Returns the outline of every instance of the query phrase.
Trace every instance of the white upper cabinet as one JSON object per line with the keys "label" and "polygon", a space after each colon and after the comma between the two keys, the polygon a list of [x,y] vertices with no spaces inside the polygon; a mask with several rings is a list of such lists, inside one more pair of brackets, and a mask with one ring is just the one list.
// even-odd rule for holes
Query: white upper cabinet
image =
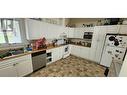
{"label": "white upper cabinet", "polygon": [[103,27],[106,27],[107,31],[107,33],[118,33],[119,31],[119,25],[110,25],[106,26]]}
{"label": "white upper cabinet", "polygon": [[42,30],[41,22],[39,21],[28,19],[25,20],[26,27],[26,31],[27,39],[31,39],[29,40],[33,39],[37,39],[43,37],[43,35],[44,35],[42,31],[46,31],[46,27],[42,28],[44,29]]}
{"label": "white upper cabinet", "polygon": [[122,34],[127,34],[127,25],[120,25],[119,33]]}
{"label": "white upper cabinet", "polygon": [[75,28],[74,31],[74,38],[83,38],[84,30],[84,28]]}
{"label": "white upper cabinet", "polygon": [[31,19],[25,19],[26,29],[27,38],[28,40],[37,39],[44,37],[47,39],[50,39],[59,38],[62,33],[66,33],[67,36],[68,34],[68,32],[66,31],[68,31],[66,27],[58,25],[46,23],[47,22],[43,22]]}
{"label": "white upper cabinet", "polygon": [[68,28],[68,37],[70,38],[74,38],[74,28]]}
{"label": "white upper cabinet", "polygon": [[85,31],[83,32],[94,32],[94,27],[86,27],[82,29]]}
{"label": "white upper cabinet", "polygon": [[94,27],[85,27],[83,28],[74,28],[74,38],[83,38],[84,32],[94,32]]}

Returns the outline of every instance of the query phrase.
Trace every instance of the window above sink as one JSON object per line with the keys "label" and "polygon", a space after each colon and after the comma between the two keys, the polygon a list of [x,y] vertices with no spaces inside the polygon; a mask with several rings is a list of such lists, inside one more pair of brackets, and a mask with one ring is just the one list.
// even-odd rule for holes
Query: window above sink
{"label": "window above sink", "polygon": [[21,43],[21,38],[20,29],[19,20],[13,19],[2,18],[1,20],[0,18],[0,44],[10,44],[17,43]]}

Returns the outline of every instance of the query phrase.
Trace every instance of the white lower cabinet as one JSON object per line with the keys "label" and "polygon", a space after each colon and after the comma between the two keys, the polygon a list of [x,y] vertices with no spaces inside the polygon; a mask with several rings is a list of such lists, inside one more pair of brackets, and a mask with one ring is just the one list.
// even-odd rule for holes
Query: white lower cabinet
{"label": "white lower cabinet", "polygon": [[62,46],[60,47],[59,47],[47,50],[46,52],[49,53],[50,51],[51,55],[51,59],[52,58],[51,62],[47,63],[48,64],[49,64],[56,61],[61,59],[63,56],[63,46]]}
{"label": "white lower cabinet", "polygon": [[91,59],[89,58],[90,56],[90,48],[89,47],[85,47],[81,46],[71,45],[71,54],[85,59]]}
{"label": "white lower cabinet", "polygon": [[[69,45],[65,45],[63,46],[58,47],[51,49],[50,49],[45,52],[50,53],[51,53],[51,56],[52,60],[51,61],[46,64],[48,64],[52,63],[63,58],[65,58],[70,55],[71,50],[71,46]],[[65,53],[65,48],[68,47],[68,51],[69,52]]]}
{"label": "white lower cabinet", "polygon": [[60,59],[60,48],[58,47],[59,48],[54,48],[52,52],[52,61],[54,62]]}
{"label": "white lower cabinet", "polygon": [[62,47],[59,47],[59,59],[62,59],[64,54],[64,46],[60,46]]}
{"label": "white lower cabinet", "polygon": [[0,77],[16,77],[17,75],[16,69],[13,65],[9,65],[11,66],[4,67],[0,69]]}
{"label": "white lower cabinet", "polygon": [[71,45],[71,54],[77,56],[81,57],[80,56],[80,51],[79,46],[73,45]]}
{"label": "white lower cabinet", "polygon": [[88,47],[80,47],[80,57],[84,58],[85,59],[89,59],[90,61],[90,48]]}
{"label": "white lower cabinet", "polygon": [[29,60],[25,61],[22,61],[17,64],[16,67],[17,72],[18,76],[24,76],[30,74],[32,71],[33,73],[31,61],[27,61]]}
{"label": "white lower cabinet", "polygon": [[7,60],[0,62],[0,77],[16,77],[16,76],[20,77],[25,76],[33,72],[32,62],[31,58],[31,54],[29,55],[27,55],[15,58]]}

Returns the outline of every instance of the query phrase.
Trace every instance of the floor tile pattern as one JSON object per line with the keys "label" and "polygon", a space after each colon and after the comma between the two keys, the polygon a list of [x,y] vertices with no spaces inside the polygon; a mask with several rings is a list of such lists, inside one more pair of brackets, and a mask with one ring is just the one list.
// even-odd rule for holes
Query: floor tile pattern
{"label": "floor tile pattern", "polygon": [[62,59],[46,66],[46,67],[39,70],[31,74],[30,77],[104,77],[104,75],[105,67],[101,66],[96,63],[86,60],[82,58],[80,58],[72,55],[64,59]]}

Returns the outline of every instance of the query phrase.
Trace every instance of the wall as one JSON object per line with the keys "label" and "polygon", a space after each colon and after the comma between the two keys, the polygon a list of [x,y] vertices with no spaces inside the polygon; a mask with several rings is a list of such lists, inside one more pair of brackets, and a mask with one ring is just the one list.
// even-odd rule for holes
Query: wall
{"label": "wall", "polygon": [[69,24],[73,25],[74,23],[76,26],[77,27],[82,27],[83,24],[92,24],[96,25],[97,21],[100,20],[104,20],[104,18],[72,18],[71,17],[70,22]]}
{"label": "wall", "polygon": [[70,18],[64,18],[65,22],[64,20],[64,26],[68,25],[70,22]]}

